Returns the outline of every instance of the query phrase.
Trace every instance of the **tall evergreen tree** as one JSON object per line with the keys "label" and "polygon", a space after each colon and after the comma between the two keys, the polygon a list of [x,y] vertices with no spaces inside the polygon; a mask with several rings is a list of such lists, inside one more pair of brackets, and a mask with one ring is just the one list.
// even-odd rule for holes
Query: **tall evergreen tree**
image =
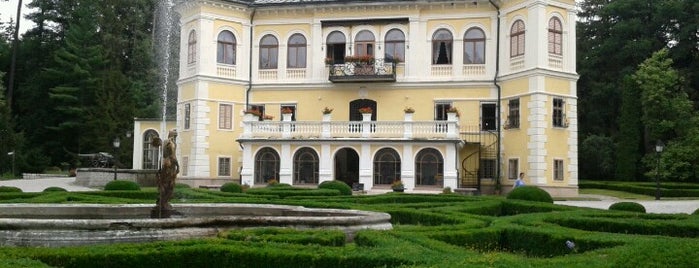
{"label": "tall evergreen tree", "polygon": [[89,112],[95,105],[96,93],[102,90],[103,83],[102,76],[105,71],[107,61],[104,56],[104,52],[97,36],[97,26],[94,15],[96,10],[89,5],[79,5],[73,16],[73,22],[67,29],[64,47],[58,50],[54,58],[56,66],[46,70],[49,76],[58,81],[59,85],[50,89],[49,97],[53,104],[54,114],[61,119],[58,124],[49,127],[56,132],[56,137],[62,141],[63,150],[67,153],[66,159],[75,159],[77,153],[93,151],[95,137],[85,134],[89,133],[86,122],[93,120],[101,120],[97,118],[91,118]]}

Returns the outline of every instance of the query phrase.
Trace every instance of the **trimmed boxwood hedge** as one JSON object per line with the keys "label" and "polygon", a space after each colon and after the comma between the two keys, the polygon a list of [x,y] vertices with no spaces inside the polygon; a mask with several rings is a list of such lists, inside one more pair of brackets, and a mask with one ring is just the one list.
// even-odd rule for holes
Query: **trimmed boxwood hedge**
{"label": "trimmed boxwood hedge", "polygon": [[0,186],[0,193],[19,193],[23,192],[20,188],[12,186]]}
{"label": "trimmed boxwood hedge", "polygon": [[237,193],[242,193],[242,186],[236,183],[233,182],[229,182],[224,184],[220,187],[220,191],[222,192]]}
{"label": "trimmed boxwood hedge", "polygon": [[324,246],[340,247],[345,245],[346,236],[344,232],[339,230],[298,230],[287,228],[260,228],[256,229],[236,230],[226,232],[226,233],[218,236],[231,240],[257,242],[277,242],[290,243],[304,245],[308,245],[312,244]]}
{"label": "trimmed boxwood hedge", "polygon": [[[699,251],[699,222],[697,216],[682,214],[651,214],[569,207],[546,203],[481,196],[394,194],[346,196],[305,195],[327,190],[292,188],[261,188],[269,194],[230,193],[200,189],[176,189],[173,202],[230,202],[299,205],[310,207],[333,207],[388,212],[393,217],[393,230],[362,230],[357,232],[353,243],[339,244],[341,234],[326,234],[319,230],[234,230],[223,232],[220,236],[182,241],[58,248],[16,248],[0,247],[0,263],[16,263],[18,259],[42,262],[55,267],[339,267],[610,267],[692,267]],[[152,203],[157,195],[156,189],[146,188],[141,191],[103,191],[71,193],[2,193],[0,199],[27,202]],[[566,246],[566,240],[576,243],[572,249]]]}
{"label": "trimmed boxwood hedge", "polygon": [[632,202],[618,202],[610,205],[609,210],[616,210],[634,212],[645,213],[646,211],[645,207],[642,205],[638,203]]}
{"label": "trimmed boxwood hedge", "polygon": [[343,195],[352,195],[352,188],[344,182],[342,181],[336,180],[332,180],[330,181],[325,181],[319,184],[318,187],[320,189],[333,189],[337,190]]}
{"label": "trimmed boxwood hedge", "polygon": [[140,190],[140,186],[136,183],[131,181],[121,180],[113,180],[106,184],[104,188],[105,191],[138,191]]}
{"label": "trimmed boxwood hedge", "polygon": [[42,192],[67,192],[67,190],[63,188],[59,187],[55,187],[55,186],[53,187],[49,187],[45,188]]}
{"label": "trimmed boxwood hedge", "polygon": [[[656,185],[652,183],[622,182],[612,182],[590,181],[584,181],[579,183],[579,187],[582,189],[605,189],[619,191],[645,195],[654,196],[656,191]],[[660,192],[662,197],[699,197],[699,185],[697,184],[663,182],[665,183],[661,183]]]}
{"label": "trimmed boxwood hedge", "polygon": [[553,203],[553,200],[550,194],[544,190],[538,187],[534,186],[520,186],[522,187],[517,187],[508,193],[507,199],[514,199],[540,202]]}

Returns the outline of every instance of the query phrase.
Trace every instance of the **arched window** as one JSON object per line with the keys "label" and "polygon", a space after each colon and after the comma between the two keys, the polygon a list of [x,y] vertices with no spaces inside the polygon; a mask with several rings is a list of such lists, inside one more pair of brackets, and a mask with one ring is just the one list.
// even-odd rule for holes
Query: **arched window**
{"label": "arched window", "polygon": [[416,185],[432,185],[441,186],[443,182],[443,158],[440,152],[434,149],[429,148],[421,150],[418,154],[415,161],[416,181]]}
{"label": "arched window", "polygon": [[143,136],[143,154],[142,169],[159,169],[159,151],[158,147],[152,145],[153,139],[159,137],[158,133],[154,130],[147,130]]}
{"label": "arched window", "polygon": [[220,32],[218,36],[217,43],[217,63],[227,64],[234,65],[236,64],[236,39],[234,35],[229,31],[225,30]]}
{"label": "arched window", "polygon": [[432,56],[432,64],[452,64],[452,52],[453,36],[451,32],[445,29],[439,29],[433,34],[432,41],[432,49],[433,47]]}
{"label": "arched window", "polygon": [[306,43],[306,38],[301,34],[293,34],[289,39],[288,43],[287,64],[287,68],[306,68],[306,48],[307,50]]}
{"label": "arched window", "polygon": [[525,26],[523,20],[516,20],[513,24],[511,28],[510,35],[511,42],[510,46],[511,52],[511,57],[515,57],[524,55],[525,51]]}
{"label": "arched window", "polygon": [[255,184],[264,184],[273,179],[279,181],[280,160],[279,156],[276,151],[268,147],[262,149],[256,154],[255,159],[255,173],[254,171]]}
{"label": "arched window", "polygon": [[260,42],[260,46],[259,67],[261,69],[277,69],[278,55],[278,42],[277,38],[272,35],[268,34],[263,37]]}
{"label": "arched window", "polygon": [[397,29],[392,29],[387,32],[385,39],[385,58],[387,62],[403,62],[405,59],[405,35],[401,30]]}
{"label": "arched window", "polygon": [[401,165],[401,161],[398,153],[394,149],[390,148],[383,148],[376,153],[374,160],[374,184],[390,184],[396,180],[400,180]]}
{"label": "arched window", "polygon": [[549,20],[548,29],[548,52],[553,54],[562,55],[562,22],[556,17],[554,17]]}
{"label": "arched window", "polygon": [[464,36],[464,57],[463,64],[485,64],[485,35],[483,31],[478,28],[474,27],[467,30]]}
{"label": "arched window", "polygon": [[337,64],[344,63],[346,40],[345,36],[342,32],[336,31],[332,31],[328,36],[326,42],[327,47],[326,52],[326,60],[333,64]]}
{"label": "arched window", "polygon": [[197,41],[196,32],[193,30],[191,30],[188,39],[188,64],[191,64],[196,62],[196,47]]}
{"label": "arched window", "polygon": [[375,37],[373,33],[367,30],[362,30],[356,35],[355,40],[355,56],[363,56],[367,55],[372,56],[374,55]]}
{"label": "arched window", "polygon": [[317,184],[319,176],[319,158],[316,152],[313,149],[305,147],[307,148],[302,148],[297,151],[294,156],[294,184]]}

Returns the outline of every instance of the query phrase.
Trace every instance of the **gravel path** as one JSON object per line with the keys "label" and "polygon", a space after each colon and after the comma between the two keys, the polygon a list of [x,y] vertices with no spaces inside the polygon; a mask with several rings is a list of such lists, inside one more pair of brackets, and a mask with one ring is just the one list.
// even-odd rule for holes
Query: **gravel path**
{"label": "gravel path", "polygon": [[52,177],[54,178],[30,179],[4,180],[0,180],[0,186],[10,186],[17,187],[21,189],[25,192],[40,192],[49,187],[55,186],[63,188],[69,191],[93,191],[100,190],[77,185],[75,185],[75,177]]}

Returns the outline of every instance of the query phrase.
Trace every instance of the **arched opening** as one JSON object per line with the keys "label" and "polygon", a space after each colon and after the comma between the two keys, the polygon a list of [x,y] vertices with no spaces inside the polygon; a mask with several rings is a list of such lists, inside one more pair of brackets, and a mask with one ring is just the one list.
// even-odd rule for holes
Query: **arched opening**
{"label": "arched opening", "polygon": [[271,148],[267,147],[258,151],[255,157],[255,165],[254,180],[255,184],[264,184],[273,179],[279,181],[280,158],[277,152]]}
{"label": "arched opening", "polygon": [[443,186],[443,158],[440,152],[432,148],[428,148],[420,151],[417,155],[415,164],[416,176],[416,185],[423,186]]}
{"label": "arched opening", "polygon": [[334,163],[335,167],[335,180],[339,180],[344,182],[351,186],[355,183],[359,183],[359,156],[356,151],[351,148],[343,148],[338,151],[335,155]]}
{"label": "arched opening", "polygon": [[332,31],[328,36],[326,42],[327,46],[326,53],[326,60],[332,64],[340,64],[344,63],[345,54],[346,40],[345,36],[342,32],[336,31]]}
{"label": "arched opening", "polygon": [[400,180],[401,164],[400,156],[394,149],[390,148],[383,148],[377,152],[374,158],[373,180],[375,185],[387,185],[391,183],[396,180]]}
{"label": "arched opening", "polygon": [[294,158],[294,173],[293,184],[317,184],[319,175],[319,158],[317,154],[313,149],[309,148],[301,148],[295,153]]}
{"label": "arched opening", "polygon": [[154,130],[147,130],[143,136],[143,154],[142,169],[159,169],[159,151],[158,147],[153,146],[152,142],[154,138],[159,137],[158,133]]}

